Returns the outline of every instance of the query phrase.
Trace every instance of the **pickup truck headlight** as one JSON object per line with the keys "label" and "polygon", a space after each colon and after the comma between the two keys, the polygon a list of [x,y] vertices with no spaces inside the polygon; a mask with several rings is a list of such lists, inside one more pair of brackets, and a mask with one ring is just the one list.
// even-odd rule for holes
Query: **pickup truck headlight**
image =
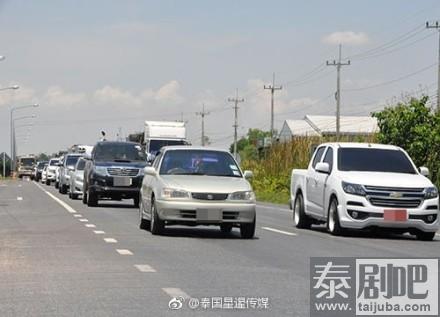
{"label": "pickup truck headlight", "polygon": [[342,187],[345,193],[351,194],[353,195],[366,196],[366,193],[362,185],[345,182],[343,180],[342,185]]}
{"label": "pickup truck headlight", "polygon": [[186,191],[182,190],[175,189],[169,188],[163,188],[162,191],[161,195],[162,199],[189,199],[190,197],[190,193]]}
{"label": "pickup truck headlight", "polygon": [[426,188],[424,192],[425,192],[425,199],[430,199],[437,198],[439,193],[436,187],[429,187],[427,188]]}
{"label": "pickup truck headlight", "polygon": [[94,174],[95,173],[102,176],[107,176],[107,168],[103,166],[95,166],[94,170]]}
{"label": "pickup truck headlight", "polygon": [[255,193],[252,191],[239,191],[241,192],[236,192],[229,194],[228,199],[231,200],[250,201],[254,201],[256,200]]}

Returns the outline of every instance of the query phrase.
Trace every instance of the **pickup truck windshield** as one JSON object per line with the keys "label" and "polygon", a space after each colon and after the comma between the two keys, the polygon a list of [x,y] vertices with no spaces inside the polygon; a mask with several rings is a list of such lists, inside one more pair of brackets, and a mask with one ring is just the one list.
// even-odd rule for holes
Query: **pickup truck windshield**
{"label": "pickup truck windshield", "polygon": [[168,175],[172,174],[177,175],[202,175],[213,176],[236,177],[243,177],[238,167],[230,154],[224,152],[218,151],[190,150],[172,150],[166,152],[161,164],[160,171],[160,175]]}
{"label": "pickup truck windshield", "polygon": [[402,173],[409,174],[417,174],[411,163],[403,152],[398,150],[377,149],[365,148],[338,148],[338,169],[341,171],[355,171],[378,172]]}
{"label": "pickup truck windshield", "polygon": [[120,142],[121,143],[112,143],[104,143],[96,146],[95,150],[94,159],[98,161],[146,161],[146,158],[141,146],[137,144]]}

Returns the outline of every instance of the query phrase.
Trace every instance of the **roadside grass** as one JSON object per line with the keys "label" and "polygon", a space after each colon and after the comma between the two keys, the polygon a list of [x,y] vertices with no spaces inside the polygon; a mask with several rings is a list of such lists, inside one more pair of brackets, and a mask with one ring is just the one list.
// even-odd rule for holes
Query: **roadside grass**
{"label": "roadside grass", "polygon": [[262,192],[256,191],[256,196],[258,201],[274,203],[279,204],[287,205],[289,204],[290,196],[288,193],[284,193]]}

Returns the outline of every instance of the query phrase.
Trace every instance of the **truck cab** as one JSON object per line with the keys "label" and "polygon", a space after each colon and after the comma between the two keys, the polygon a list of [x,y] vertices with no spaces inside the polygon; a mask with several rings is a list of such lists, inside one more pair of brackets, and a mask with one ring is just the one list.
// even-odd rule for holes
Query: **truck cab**
{"label": "truck cab", "polygon": [[18,163],[17,174],[20,179],[26,176],[30,177],[32,180],[34,177],[34,171],[36,163],[36,160],[34,156],[30,155],[31,156],[23,156],[19,158]]}

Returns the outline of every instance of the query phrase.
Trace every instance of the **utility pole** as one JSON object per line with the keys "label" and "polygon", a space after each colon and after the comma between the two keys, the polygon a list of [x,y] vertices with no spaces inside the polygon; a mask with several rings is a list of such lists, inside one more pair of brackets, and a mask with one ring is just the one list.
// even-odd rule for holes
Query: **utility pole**
{"label": "utility pole", "polygon": [[264,85],[264,89],[267,89],[271,91],[271,123],[270,130],[271,138],[273,141],[274,137],[274,92],[277,90],[281,90],[282,88],[282,86],[276,87],[275,84],[275,73],[273,73],[273,80],[272,85],[267,85],[269,86]]}
{"label": "utility pole", "polygon": [[3,152],[3,178],[7,177],[6,176],[6,152]]}
{"label": "utility pole", "polygon": [[339,52],[338,61],[333,60],[332,62],[327,61],[326,64],[328,66],[336,66],[337,70],[337,90],[335,95],[336,101],[336,140],[339,141],[340,135],[340,99],[341,101],[340,94],[340,75],[341,67],[344,66],[350,65],[350,61],[349,59],[346,63],[342,63],[342,56],[341,49],[342,51],[342,46],[343,45],[339,44]]}
{"label": "utility pole", "polygon": [[201,116],[202,122],[201,140],[201,144],[204,148],[205,144],[205,133],[204,120],[205,116],[210,114],[210,112],[205,111],[205,106],[203,103],[202,107],[202,111],[200,112],[198,112],[195,114]]}
{"label": "utility pole", "polygon": [[437,92],[437,112],[440,112],[440,26],[438,21],[435,21],[437,22],[431,24],[428,22],[426,22],[426,28],[429,29],[437,29],[439,32],[439,39],[438,58],[438,73]]}
{"label": "utility pole", "polygon": [[234,130],[234,156],[236,160],[237,158],[237,147],[238,135],[237,131],[238,127],[238,103],[243,102],[244,102],[244,99],[238,97],[238,88],[236,91],[236,97],[234,98],[228,98],[228,102],[233,102],[234,104],[234,114],[235,112],[234,121],[234,126],[233,124]]}

